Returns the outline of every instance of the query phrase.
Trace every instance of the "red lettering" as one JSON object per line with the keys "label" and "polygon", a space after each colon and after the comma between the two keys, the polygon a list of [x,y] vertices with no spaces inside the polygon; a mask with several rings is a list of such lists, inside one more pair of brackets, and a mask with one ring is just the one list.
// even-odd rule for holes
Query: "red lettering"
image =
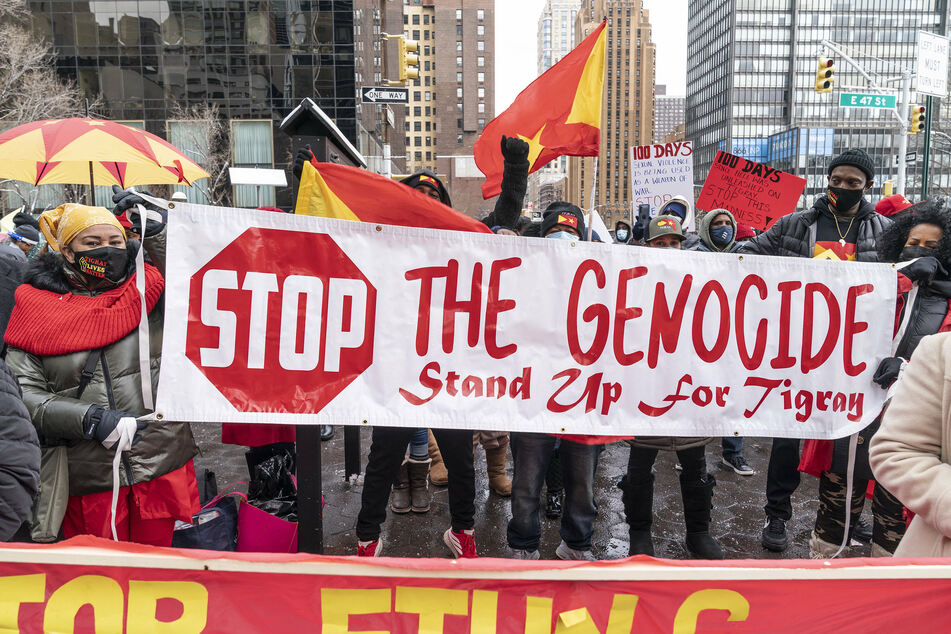
{"label": "red lettering", "polygon": [[863,361],[857,364],[852,363],[853,341],[855,335],[868,329],[868,323],[863,321],[855,321],[856,313],[856,301],[859,296],[874,292],[874,285],[866,284],[850,287],[847,297],[843,337],[844,341],[843,350],[843,361],[846,373],[850,376],[857,376],[865,370],[867,364]]}
{"label": "red lettering", "polygon": [[[693,322],[693,344],[698,357],[706,363],[713,363],[721,357],[729,342],[730,322],[729,301],[721,284],[715,280],[710,280],[702,287],[697,299]],[[719,303],[719,329],[717,338],[712,348],[707,348],[703,339],[703,326],[706,307],[711,295],[716,295]]]}
{"label": "red lettering", "polygon": [[663,400],[669,404],[662,407],[651,406],[643,402],[638,403],[638,408],[643,414],[653,417],[658,417],[664,414],[668,411],[679,401],[687,400],[691,396],[680,393],[683,385],[692,386],[692,377],[688,374],[684,374],[679,380],[677,386],[677,391],[673,394],[666,396]]}
{"label": "red lettering", "polygon": [[[425,404],[434,398],[441,390],[442,384],[438,376],[440,372],[440,365],[436,362],[429,362],[422,370],[419,376],[420,384],[431,391],[429,396],[424,398],[418,397],[404,389],[400,388],[399,393],[411,404],[418,406]],[[429,376],[432,372],[437,376]]]}
{"label": "red lettering", "polygon": [[443,317],[442,347],[444,352],[449,353],[453,351],[455,332],[455,318],[457,313],[466,313],[468,317],[467,345],[473,349],[479,342],[479,335],[481,315],[482,281],[482,263],[478,262],[474,264],[470,290],[470,298],[466,300],[457,300],[458,261],[453,259],[448,262]]}
{"label": "red lettering", "polygon": [[418,356],[424,356],[428,352],[430,317],[430,309],[432,293],[433,280],[438,277],[447,277],[447,267],[425,267],[408,271],[404,275],[405,279],[409,281],[419,280],[421,282],[417,317],[416,350]]}
{"label": "red lettering", "polygon": [[[804,317],[801,359],[801,370],[803,374],[819,367],[831,356],[837,341],[840,325],[840,311],[836,298],[830,289],[821,283],[809,283],[805,285]],[[825,338],[818,352],[813,356],[812,351],[814,304],[814,297],[817,292],[824,298],[828,312],[829,323]]]}
{"label": "red lettering", "polygon": [[792,292],[800,288],[803,284],[798,281],[781,282],[778,286],[781,296],[778,352],[776,357],[772,360],[770,365],[774,369],[781,369],[793,367],[797,359],[789,355],[790,324],[791,314],[791,300]]}
{"label": "red lettering", "polygon": [[515,309],[516,301],[512,299],[499,299],[499,293],[500,279],[502,272],[519,267],[522,262],[520,258],[514,257],[493,262],[490,270],[489,287],[486,309],[485,334],[484,339],[487,352],[493,359],[501,359],[514,354],[517,350],[517,345],[513,343],[501,346],[497,344],[498,324],[498,314]]}
{"label": "red lettering", "polygon": [[647,267],[637,267],[632,269],[624,269],[619,273],[613,339],[613,346],[615,357],[620,364],[625,366],[634,364],[643,358],[643,352],[625,353],[624,348],[624,336],[626,323],[641,316],[643,311],[638,307],[627,307],[627,283],[631,280],[646,275]]}
{"label": "red lettering", "polygon": [[677,348],[683,317],[693,278],[688,274],[683,279],[680,290],[674,304],[674,309],[672,313],[668,306],[664,290],[665,286],[663,282],[659,282],[656,287],[651,319],[648,358],[648,366],[652,369],[656,368],[659,350],[658,348],[661,343],[668,354],[673,353]]}
{"label": "red lettering", "polygon": [[596,260],[587,259],[580,264],[575,274],[570,291],[568,306],[568,316],[567,331],[569,351],[574,359],[581,365],[590,365],[598,360],[605,347],[610,326],[610,316],[608,308],[602,304],[592,304],[585,309],[581,316],[586,323],[596,321],[596,332],[590,348],[586,351],[582,351],[579,339],[578,322],[578,314],[581,286],[587,273],[594,273],[597,287],[602,290],[607,282],[604,270]]}
{"label": "red lettering", "polygon": [[765,352],[767,340],[767,332],[768,324],[765,318],[760,320],[757,326],[756,335],[753,352],[749,353],[746,341],[745,328],[745,316],[747,295],[751,287],[755,287],[758,291],[760,299],[765,300],[767,296],[767,288],[765,282],[759,275],[748,275],[743,279],[737,294],[735,313],[735,328],[738,351],[741,361],[747,370],[756,370],[762,362]]}
{"label": "red lettering", "polygon": [[567,378],[567,381],[561,385],[549,399],[547,403],[547,408],[554,413],[563,413],[572,409],[578,405],[584,400],[586,400],[585,412],[593,411],[596,406],[600,381],[603,374],[597,373],[591,376],[586,382],[584,390],[579,398],[574,402],[569,404],[563,405],[557,402],[556,398],[570,385],[580,377],[581,371],[575,368],[560,372],[552,377],[552,381],[563,378]]}

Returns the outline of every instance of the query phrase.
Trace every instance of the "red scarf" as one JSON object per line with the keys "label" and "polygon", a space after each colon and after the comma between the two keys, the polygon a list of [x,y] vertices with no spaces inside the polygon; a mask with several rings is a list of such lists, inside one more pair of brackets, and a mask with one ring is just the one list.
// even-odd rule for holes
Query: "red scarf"
{"label": "red scarf", "polygon": [[[5,340],[8,345],[38,356],[58,355],[101,348],[116,342],[135,330],[141,319],[140,303],[134,274],[118,287],[95,296],[88,296],[70,293],[61,294],[24,284],[20,285],[15,292],[15,304],[5,334]],[[146,263],[146,300],[148,312],[152,311],[164,291],[164,279],[156,267]]]}

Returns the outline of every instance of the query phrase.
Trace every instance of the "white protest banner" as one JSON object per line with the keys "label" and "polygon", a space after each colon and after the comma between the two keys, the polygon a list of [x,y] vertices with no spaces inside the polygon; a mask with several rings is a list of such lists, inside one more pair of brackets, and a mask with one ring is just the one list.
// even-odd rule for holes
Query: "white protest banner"
{"label": "white protest banner", "polygon": [[389,226],[247,210],[180,205],[170,214],[164,343],[157,415],[169,420],[436,427],[614,435],[841,437],[865,427],[879,412],[885,393],[870,380],[881,358],[889,354],[896,298],[895,272],[889,265],[688,252]]}
{"label": "white protest banner", "polygon": [[[651,217],[656,216],[661,205],[677,195],[681,195],[693,204],[694,199],[692,145],[689,141],[630,147],[630,166],[629,171],[633,211],[636,215],[639,204],[650,204]],[[695,229],[694,223],[688,220],[688,228]]]}

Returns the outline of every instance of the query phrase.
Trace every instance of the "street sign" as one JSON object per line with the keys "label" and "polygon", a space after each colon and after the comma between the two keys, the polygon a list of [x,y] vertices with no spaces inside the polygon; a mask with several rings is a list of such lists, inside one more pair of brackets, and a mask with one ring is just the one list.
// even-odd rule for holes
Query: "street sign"
{"label": "street sign", "polygon": [[361,89],[361,103],[381,103],[404,104],[408,104],[408,88],[396,87],[379,87],[363,86]]}
{"label": "street sign", "polygon": [[939,97],[947,97],[948,90],[949,38],[925,31],[918,31],[917,81],[917,93]]}
{"label": "street sign", "polygon": [[905,158],[906,163],[914,163],[917,159],[917,152],[910,152],[906,153]]}
{"label": "street sign", "polygon": [[895,109],[897,102],[897,95],[870,94],[862,93],[840,93],[839,104],[840,107],[877,108],[888,109]]}

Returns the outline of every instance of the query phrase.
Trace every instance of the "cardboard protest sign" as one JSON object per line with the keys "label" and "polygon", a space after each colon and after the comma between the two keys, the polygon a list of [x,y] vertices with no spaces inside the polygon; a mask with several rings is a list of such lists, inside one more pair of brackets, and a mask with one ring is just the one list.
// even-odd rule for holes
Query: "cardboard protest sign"
{"label": "cardboard protest sign", "polygon": [[794,211],[805,187],[807,180],[759,163],[718,150],[697,202],[698,208],[708,211],[719,208],[728,209],[738,221],[745,222],[758,229],[768,229],[779,218]]}
{"label": "cardboard protest sign", "polygon": [[616,435],[841,437],[867,426],[879,412],[885,393],[870,380],[881,358],[890,354],[896,289],[894,270],[886,265],[645,249],[616,249],[608,245],[402,227],[246,210],[180,205],[170,217],[164,343],[157,412],[165,420],[316,424],[354,424]]}
{"label": "cardboard protest sign", "polygon": [[[631,186],[631,200],[634,211],[641,204],[650,204],[651,216],[656,216],[661,205],[677,195],[682,195],[689,201],[694,201],[693,186],[693,149],[690,141],[631,147],[629,175]],[[694,223],[687,223],[694,229]]]}

